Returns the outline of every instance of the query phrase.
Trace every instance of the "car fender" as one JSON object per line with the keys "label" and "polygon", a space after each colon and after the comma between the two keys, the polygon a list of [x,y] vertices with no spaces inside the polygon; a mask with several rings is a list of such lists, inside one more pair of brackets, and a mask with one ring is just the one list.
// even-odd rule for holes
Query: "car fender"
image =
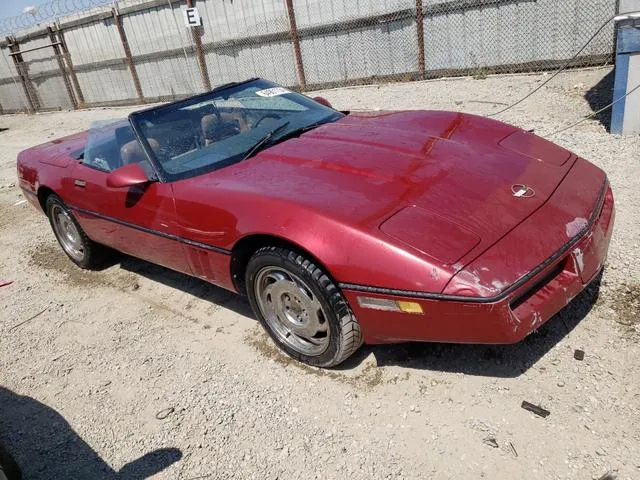
{"label": "car fender", "polygon": [[238,216],[238,239],[229,246],[231,250],[249,237],[266,236],[288,243],[313,256],[336,282],[402,289],[441,292],[453,273],[452,267],[432,261],[419,252],[415,251],[384,235],[376,228],[348,224],[340,220],[315,211],[302,205],[274,200],[267,202],[262,200],[259,215]]}

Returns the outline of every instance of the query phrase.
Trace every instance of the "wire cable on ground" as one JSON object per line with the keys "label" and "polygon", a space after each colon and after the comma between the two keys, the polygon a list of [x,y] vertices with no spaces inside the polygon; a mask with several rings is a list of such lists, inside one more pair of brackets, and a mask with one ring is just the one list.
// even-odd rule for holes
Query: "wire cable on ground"
{"label": "wire cable on ground", "polygon": [[640,83],[636,87],[631,90],[621,97],[615,100],[606,106],[591,114],[568,126],[544,136],[546,138],[548,138],[557,135],[577,126],[595,116],[611,108],[620,101],[626,98],[636,91],[640,89]]}
{"label": "wire cable on ground", "polygon": [[602,25],[574,55],[557,71],[548,79],[524,97],[512,104],[499,111],[486,115],[486,117],[493,117],[501,114],[511,109],[525,101],[539,91],[567,69],[571,64],[587,47],[604,29],[609,23],[615,20],[626,16],[630,16],[630,18],[636,18],[632,16],[639,12],[627,12],[622,14],[617,14],[611,17],[604,23]]}

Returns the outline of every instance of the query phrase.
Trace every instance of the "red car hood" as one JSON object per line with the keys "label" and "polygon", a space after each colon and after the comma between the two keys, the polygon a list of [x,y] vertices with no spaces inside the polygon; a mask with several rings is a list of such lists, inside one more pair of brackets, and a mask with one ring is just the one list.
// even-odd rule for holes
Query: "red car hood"
{"label": "red car hood", "polygon": [[[219,172],[227,172],[239,188],[250,189],[305,205],[330,217],[336,217],[358,228],[376,229],[445,263],[453,264],[473,248],[492,245],[540,207],[558,186],[576,159],[571,153],[536,136],[507,125],[480,117],[458,113],[417,111],[404,112],[353,114],[268,149],[251,159]],[[513,196],[519,185],[531,186],[528,198]]]}

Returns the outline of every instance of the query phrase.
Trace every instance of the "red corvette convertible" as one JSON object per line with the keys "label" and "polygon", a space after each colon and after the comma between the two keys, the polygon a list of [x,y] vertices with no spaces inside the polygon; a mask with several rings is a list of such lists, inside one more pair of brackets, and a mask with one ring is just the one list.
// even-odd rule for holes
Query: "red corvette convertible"
{"label": "red corvette convertible", "polygon": [[54,234],[70,259],[83,269],[97,266],[111,248],[247,295],[256,315],[278,346],[294,358],[314,366],[329,367],[344,361],[363,343],[430,341],[498,344],[517,342],[538,328],[582,291],[604,266],[613,226],[614,200],[605,173],[587,161],[529,132],[486,118],[454,112],[416,111],[361,113],[337,112],[321,99],[314,100],[259,78],[218,87],[211,92],[133,113],[125,120],[94,126],[88,131],[25,150],[17,157],[19,182],[27,198],[49,217]]}

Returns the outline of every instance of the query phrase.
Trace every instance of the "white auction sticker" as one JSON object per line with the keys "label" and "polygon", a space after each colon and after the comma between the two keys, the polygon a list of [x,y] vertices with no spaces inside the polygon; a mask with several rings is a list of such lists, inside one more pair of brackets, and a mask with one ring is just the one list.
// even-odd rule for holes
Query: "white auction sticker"
{"label": "white auction sticker", "polygon": [[260,90],[256,92],[257,95],[263,97],[272,97],[281,95],[289,93],[291,93],[288,89],[281,87],[274,87],[268,89]]}

